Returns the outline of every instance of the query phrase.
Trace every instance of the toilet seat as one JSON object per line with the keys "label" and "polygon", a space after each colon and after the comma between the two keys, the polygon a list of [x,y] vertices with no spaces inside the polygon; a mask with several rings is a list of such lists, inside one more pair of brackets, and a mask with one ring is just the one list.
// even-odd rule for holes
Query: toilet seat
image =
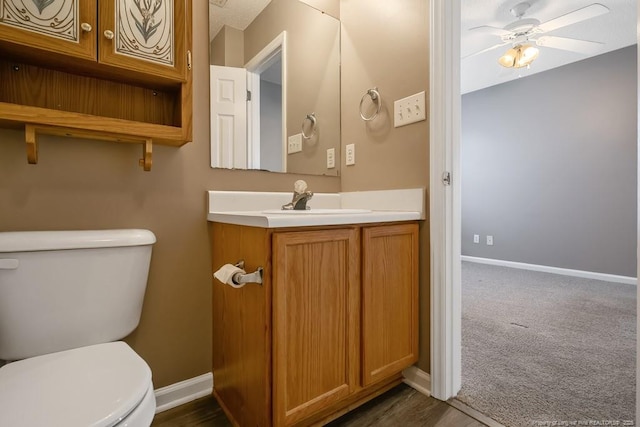
{"label": "toilet seat", "polygon": [[151,378],[151,372],[147,364],[125,342],[112,342],[58,352],[10,363],[0,368],[0,426],[90,426],[94,427],[133,426],[137,423],[127,423],[128,416],[151,413],[151,419],[155,410],[155,400]]}
{"label": "toilet seat", "polygon": [[153,388],[153,384],[150,384],[148,389],[143,399],[124,419],[117,423],[114,427],[139,427],[143,426],[146,427],[150,425],[154,417],[156,408],[155,393]]}

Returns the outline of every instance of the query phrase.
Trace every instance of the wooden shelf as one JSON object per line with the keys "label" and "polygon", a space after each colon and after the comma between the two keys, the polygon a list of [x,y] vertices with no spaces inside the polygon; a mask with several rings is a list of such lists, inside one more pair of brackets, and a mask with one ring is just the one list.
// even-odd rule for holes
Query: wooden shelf
{"label": "wooden shelf", "polygon": [[[154,143],[171,146],[181,146],[190,140],[190,135],[186,135],[183,127],[160,125],[126,120],[95,116],[86,114],[52,110],[44,108],[25,106],[0,102],[0,121],[5,127],[18,128],[28,124],[53,126],[69,130],[74,129],[75,133],[68,131],[69,135],[63,133],[59,135],[73,137],[79,135],[83,131],[82,137],[93,139],[102,139],[99,135],[109,135],[109,140],[116,142],[130,142],[132,137],[152,139]],[[114,132],[114,129],[123,129],[127,132]]]}

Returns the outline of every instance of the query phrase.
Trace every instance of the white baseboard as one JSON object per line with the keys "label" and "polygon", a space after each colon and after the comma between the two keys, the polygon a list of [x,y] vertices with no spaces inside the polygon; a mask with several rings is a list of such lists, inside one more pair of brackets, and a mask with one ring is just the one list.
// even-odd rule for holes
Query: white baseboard
{"label": "white baseboard", "polygon": [[421,370],[417,366],[412,366],[402,371],[404,378],[404,383],[405,383],[419,392],[427,396],[431,396],[431,379],[429,374]]}
{"label": "white baseboard", "polygon": [[[155,390],[156,404],[156,414],[173,408],[205,396],[211,395],[213,390],[213,377],[212,373],[208,373],[164,387]],[[404,382],[408,385],[426,396],[430,396],[431,380],[429,374],[421,370],[415,366],[411,366],[403,371]]]}
{"label": "white baseboard", "polygon": [[211,395],[213,391],[213,374],[211,372],[186,380],[155,390],[156,406],[156,414],[173,408],[205,396]]}
{"label": "white baseboard", "polygon": [[507,267],[558,274],[576,277],[633,285],[637,285],[637,277],[632,277],[593,272],[561,268],[556,267],[539,265],[508,261],[461,255],[461,260],[470,262]]}

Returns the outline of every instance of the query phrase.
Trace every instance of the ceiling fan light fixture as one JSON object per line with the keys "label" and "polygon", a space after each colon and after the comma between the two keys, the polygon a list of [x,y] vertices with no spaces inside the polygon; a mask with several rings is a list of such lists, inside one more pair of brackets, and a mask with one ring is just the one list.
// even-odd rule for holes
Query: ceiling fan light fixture
{"label": "ceiling fan light fixture", "polygon": [[499,58],[498,62],[503,66],[507,68],[518,68],[527,67],[539,56],[539,50],[531,44],[526,44],[524,45],[517,45],[507,51],[504,55]]}
{"label": "ceiling fan light fixture", "polygon": [[516,68],[518,64],[522,67],[527,66],[533,62],[537,58],[539,54],[539,49],[529,44],[521,46],[521,55],[516,66]]}
{"label": "ceiling fan light fixture", "polygon": [[504,67],[509,68],[514,67],[516,61],[517,53],[516,49],[512,48],[510,48],[504,55],[499,58],[498,62]]}

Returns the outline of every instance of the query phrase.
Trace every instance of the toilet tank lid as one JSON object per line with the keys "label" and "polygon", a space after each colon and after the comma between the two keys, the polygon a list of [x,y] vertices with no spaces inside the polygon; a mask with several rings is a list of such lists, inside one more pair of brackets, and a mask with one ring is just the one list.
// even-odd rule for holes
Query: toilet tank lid
{"label": "toilet tank lid", "polygon": [[118,247],[150,245],[156,243],[156,237],[151,231],[142,229],[114,229],[112,230],[84,230],[62,231],[30,231],[0,232],[0,253],[7,252],[19,252],[76,249]]}

